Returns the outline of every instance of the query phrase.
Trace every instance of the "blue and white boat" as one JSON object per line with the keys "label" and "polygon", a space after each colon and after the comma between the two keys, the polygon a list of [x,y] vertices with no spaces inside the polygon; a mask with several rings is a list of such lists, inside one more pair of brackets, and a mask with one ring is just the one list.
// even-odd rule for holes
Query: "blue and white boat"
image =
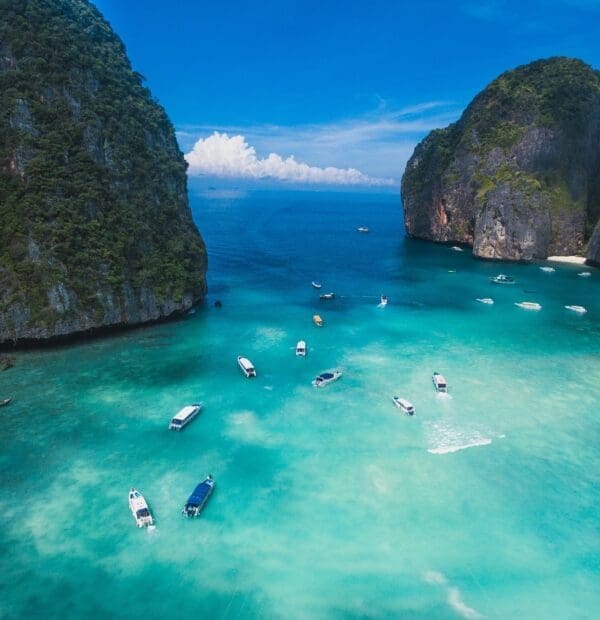
{"label": "blue and white boat", "polygon": [[214,485],[214,481],[212,475],[209,474],[200,484],[198,484],[188,499],[182,511],[187,517],[197,517],[201,512],[213,491]]}
{"label": "blue and white boat", "polygon": [[343,372],[335,370],[331,372],[326,372],[319,374],[311,384],[315,387],[323,387],[326,385],[335,381],[341,377],[342,373]]}

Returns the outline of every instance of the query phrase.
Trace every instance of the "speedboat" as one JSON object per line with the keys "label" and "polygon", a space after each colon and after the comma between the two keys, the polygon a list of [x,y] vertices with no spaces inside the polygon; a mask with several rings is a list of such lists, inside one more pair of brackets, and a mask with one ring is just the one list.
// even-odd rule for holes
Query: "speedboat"
{"label": "speedboat", "polygon": [[147,526],[153,526],[153,519],[146,501],[142,494],[139,491],[132,487],[129,493],[129,503],[130,509],[135,519],[137,527],[141,528]]}
{"label": "speedboat", "polygon": [[464,250],[458,246],[453,246],[452,245],[451,250],[459,252],[461,252]]}
{"label": "speedboat", "polygon": [[388,301],[388,297],[382,294],[380,298],[380,304],[378,305],[382,306],[382,307],[387,305]]}
{"label": "speedboat", "polygon": [[297,343],[295,351],[296,352],[296,356],[306,356],[306,345],[305,341],[302,340]]}
{"label": "speedboat", "polygon": [[7,398],[5,399],[0,401],[0,408],[1,406],[5,406],[7,405],[11,402],[12,398]]}
{"label": "speedboat", "polygon": [[437,392],[447,393],[447,384],[445,378],[440,373],[434,372],[432,376],[432,380],[435,388]]}
{"label": "speedboat", "polygon": [[568,310],[581,314],[584,314],[588,311],[585,307],[577,305],[565,305],[567,306],[563,306]]}
{"label": "speedboat", "polygon": [[330,372],[325,372],[318,375],[312,383],[314,387],[322,387],[326,385],[335,381],[341,377],[342,373],[338,370]]}
{"label": "speedboat", "polygon": [[357,231],[363,233],[368,233],[370,228],[362,226],[357,228]]}
{"label": "speedboat", "polygon": [[515,283],[515,279],[513,277],[502,274],[499,274],[499,275],[491,277],[490,280],[492,283],[501,284],[513,284]]}
{"label": "speedboat", "polygon": [[481,303],[489,305],[493,305],[494,304],[494,300],[491,298],[477,298],[476,301]]}
{"label": "speedboat", "polygon": [[313,318],[313,322],[316,326],[321,327],[323,326],[324,322],[320,315],[314,315]]}
{"label": "speedboat", "polygon": [[413,405],[408,401],[404,399],[397,396],[393,396],[392,399],[395,405],[405,413],[411,416],[415,414],[415,409]]}
{"label": "speedboat", "polygon": [[321,289],[322,285],[321,283],[314,281],[311,282],[311,283],[313,287],[317,289]]}
{"label": "speedboat", "polygon": [[256,377],[256,371],[252,363],[247,358],[240,356],[237,357],[238,364],[244,374],[247,378]]}
{"label": "speedboat", "polygon": [[539,303],[535,302],[532,302],[525,301],[521,302],[515,302],[515,305],[521,308],[528,310],[534,310],[538,311],[542,309],[542,307]]}
{"label": "speedboat", "polygon": [[335,294],[331,292],[332,293],[322,294],[320,295],[320,299],[325,300],[329,300],[334,298],[335,296]]}
{"label": "speedboat", "polygon": [[555,272],[555,268],[546,266],[543,266],[539,267],[540,270],[548,273],[552,273]]}
{"label": "speedboat", "polygon": [[213,491],[214,485],[214,481],[212,475],[208,475],[200,484],[198,484],[188,499],[182,511],[182,513],[189,517],[197,517],[201,512]]}
{"label": "speedboat", "polygon": [[169,425],[169,430],[181,430],[196,417],[202,408],[202,404],[194,404],[183,407],[172,419]]}
{"label": "speedboat", "polygon": [[591,272],[587,271],[586,271],[576,274],[580,277],[589,277],[591,276]]}

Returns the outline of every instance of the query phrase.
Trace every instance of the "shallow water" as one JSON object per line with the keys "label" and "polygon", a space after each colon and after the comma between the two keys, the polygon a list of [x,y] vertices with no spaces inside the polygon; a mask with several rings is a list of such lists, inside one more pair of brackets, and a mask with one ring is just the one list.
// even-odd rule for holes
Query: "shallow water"
{"label": "shallow water", "polygon": [[[396,196],[300,193],[241,193],[223,197],[216,192],[192,197],[195,218],[206,239],[210,257],[208,304],[183,320],[60,349],[19,354],[15,368],[0,374],[0,397],[13,396],[14,403],[1,409],[0,617],[98,617],[313,618],[594,618],[599,608],[599,532],[600,272],[579,279],[580,266],[558,265],[555,273],[543,273],[537,265],[501,265],[473,260],[469,253],[405,239]],[[216,490],[199,520],[185,520],[179,511],[194,486],[210,471],[216,478]],[[127,492],[133,484],[147,496],[158,526],[151,532],[137,530],[127,506]],[[185,404],[201,400],[206,405],[201,415],[181,433],[167,432],[168,419]],[[344,371],[341,380],[317,391],[310,383],[319,372],[336,368]],[[259,377],[247,381],[235,364],[240,353],[255,362]],[[447,397],[435,394],[430,378],[434,370],[444,373],[450,387]],[[392,405],[393,394],[413,401],[417,415],[408,418]],[[494,286],[488,279],[501,271],[517,278],[514,286]],[[316,279],[337,298],[322,302],[309,282]],[[524,311],[513,304],[524,300],[542,303],[541,312]],[[293,347],[298,339],[307,340],[308,357],[296,358]],[[581,317],[563,309],[564,304],[584,305],[589,312]],[[322,330],[311,325],[315,311],[326,320]],[[493,307],[475,302],[476,297],[494,297]],[[382,292],[390,298],[387,308],[377,307]],[[370,227],[368,235],[355,232],[360,224]]]}

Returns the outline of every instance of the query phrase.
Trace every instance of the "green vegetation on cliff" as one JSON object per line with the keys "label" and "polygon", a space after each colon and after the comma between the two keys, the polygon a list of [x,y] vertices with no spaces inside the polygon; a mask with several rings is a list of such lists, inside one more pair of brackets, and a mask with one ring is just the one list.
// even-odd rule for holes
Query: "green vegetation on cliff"
{"label": "green vegetation on cliff", "polygon": [[179,150],[170,121],[142,83],[142,77],[131,68],[122,43],[96,9],[87,0],[0,0],[0,340],[56,335],[55,324],[65,333],[107,324],[152,319],[186,307],[204,295],[206,261],[204,244],[192,221],[187,199],[185,162]]}
{"label": "green vegetation on cliff", "polygon": [[[548,254],[582,252],[600,215],[600,95],[600,73],[579,60],[560,57],[537,61],[502,74],[473,99],[459,120],[445,129],[432,132],[416,149],[406,168],[402,183],[406,228],[411,235],[442,241],[460,241],[473,244],[476,253],[483,249],[483,255],[498,258],[523,258],[542,257]],[[493,239],[493,219],[501,223],[496,229],[501,238]],[[504,241],[509,236],[515,241],[511,246]]]}

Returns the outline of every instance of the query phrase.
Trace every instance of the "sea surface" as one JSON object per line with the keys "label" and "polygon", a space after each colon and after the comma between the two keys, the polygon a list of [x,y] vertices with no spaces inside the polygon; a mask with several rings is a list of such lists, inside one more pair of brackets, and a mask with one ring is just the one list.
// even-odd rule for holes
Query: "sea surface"
{"label": "sea surface", "polygon": [[[503,264],[474,260],[470,253],[405,238],[399,196],[337,193],[216,191],[192,194],[193,212],[209,250],[209,294],[205,305],[183,319],[52,350],[18,353],[15,367],[0,374],[0,398],[12,396],[14,402],[0,410],[0,618],[413,618],[599,618],[600,602],[600,271],[582,279],[580,266],[557,265],[554,273],[541,272],[539,264]],[[199,519],[187,520],[180,511],[192,489],[210,472],[216,479],[216,490]],[[153,531],[136,529],[126,498],[132,485],[146,495],[157,522]],[[203,401],[203,413],[181,433],[167,431],[168,420],[185,404]],[[320,390],[311,386],[316,374],[333,368],[344,372],[340,380]],[[246,380],[235,363],[238,354],[252,359],[259,376]],[[436,395],[430,377],[435,370],[446,375],[449,395]],[[410,418],[393,406],[394,394],[414,403],[417,415]],[[488,278],[502,272],[517,279],[513,286],[494,286]],[[336,299],[322,302],[310,281],[318,280]],[[308,357],[296,358],[293,349],[300,338],[307,341]],[[526,300],[542,304],[540,312],[523,310],[513,304]],[[568,303],[586,306],[582,317],[563,309]],[[324,317],[324,328],[312,326],[315,312]],[[477,297],[493,297],[495,305],[478,304]],[[389,297],[388,307],[377,307],[382,293]]]}

